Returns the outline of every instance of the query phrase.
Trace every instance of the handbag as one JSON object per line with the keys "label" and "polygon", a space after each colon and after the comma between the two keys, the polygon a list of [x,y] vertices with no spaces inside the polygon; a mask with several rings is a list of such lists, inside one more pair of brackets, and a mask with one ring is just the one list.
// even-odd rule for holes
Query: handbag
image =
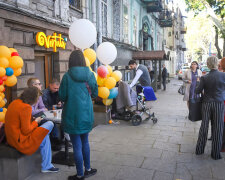
{"label": "handbag", "polygon": [[189,100],[189,114],[188,119],[193,122],[197,121],[202,120],[202,98],[200,93],[200,96],[197,97],[196,95],[194,98]]}
{"label": "handbag", "polygon": [[185,86],[183,85],[182,84],[178,90],[178,93],[182,95],[186,94],[185,93]]}

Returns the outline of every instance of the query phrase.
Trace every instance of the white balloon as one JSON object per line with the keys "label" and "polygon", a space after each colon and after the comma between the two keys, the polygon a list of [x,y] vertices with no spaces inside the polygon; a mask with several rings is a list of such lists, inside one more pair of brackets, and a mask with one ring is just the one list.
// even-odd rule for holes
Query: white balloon
{"label": "white balloon", "polygon": [[81,49],[85,49],[88,48],[94,44],[96,40],[97,34],[96,29],[92,22],[86,19],[80,19],[73,22],[69,29],[69,38],[72,43],[72,44]]}
{"label": "white balloon", "polygon": [[106,64],[106,65],[110,64],[116,59],[117,55],[117,50],[113,43],[107,42],[103,42],[105,43],[101,43],[98,47],[96,52],[97,56],[97,57],[101,63]]}

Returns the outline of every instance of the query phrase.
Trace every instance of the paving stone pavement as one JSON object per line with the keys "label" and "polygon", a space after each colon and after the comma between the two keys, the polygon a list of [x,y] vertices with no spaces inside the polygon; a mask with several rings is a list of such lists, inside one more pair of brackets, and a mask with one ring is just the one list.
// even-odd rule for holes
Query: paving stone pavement
{"label": "paving stone pavement", "polygon": [[[120,124],[102,125],[97,126],[90,134],[91,160],[91,166],[98,169],[97,174],[87,179],[90,180],[225,180],[225,163],[224,159],[215,161],[210,158],[211,146],[210,140],[208,141],[204,155],[198,156],[194,155],[199,128],[201,122],[190,122],[187,118],[188,111],[185,103],[182,99],[183,97],[177,92],[182,82],[176,79],[172,79],[166,91],[159,90],[156,94],[158,100],[151,103],[152,109],[155,113],[158,119],[158,123],[154,124],[150,121],[144,122],[139,126],[133,127],[130,122],[120,121]],[[75,167],[71,167],[60,165],[54,165],[60,168],[60,173],[42,174],[35,174],[28,180],[66,180],[68,176],[76,173]]]}

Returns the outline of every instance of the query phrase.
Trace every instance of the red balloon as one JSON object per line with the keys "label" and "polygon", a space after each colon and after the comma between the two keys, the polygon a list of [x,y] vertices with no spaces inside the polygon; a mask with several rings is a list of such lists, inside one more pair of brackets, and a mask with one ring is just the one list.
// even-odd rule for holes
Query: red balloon
{"label": "red balloon", "polygon": [[11,57],[15,56],[19,56],[18,52],[12,52],[11,55]]}
{"label": "red balloon", "polygon": [[3,80],[0,80],[0,85],[4,84],[3,83]]}
{"label": "red balloon", "polygon": [[1,81],[6,81],[7,80],[7,76],[3,76],[1,79],[3,80]]}
{"label": "red balloon", "polygon": [[102,65],[99,67],[98,66],[97,73],[101,78],[106,78],[107,74],[108,74],[108,70],[106,66]]}

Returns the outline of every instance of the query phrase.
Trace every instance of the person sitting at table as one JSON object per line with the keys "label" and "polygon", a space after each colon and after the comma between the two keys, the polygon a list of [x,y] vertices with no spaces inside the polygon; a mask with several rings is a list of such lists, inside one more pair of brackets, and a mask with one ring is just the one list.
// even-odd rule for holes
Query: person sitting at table
{"label": "person sitting at table", "polygon": [[[74,158],[76,166],[77,174],[72,176],[67,177],[70,180],[82,180],[97,173],[97,169],[92,169],[90,165],[90,148],[88,138],[89,133],[92,129],[93,124],[94,120],[93,113],[93,106],[91,97],[96,98],[98,94],[98,88],[96,80],[94,74],[90,71],[89,67],[86,67],[86,63],[83,54],[80,50],[76,50],[71,53],[69,60],[69,69],[64,75],[60,85],[59,94],[60,99],[64,102],[62,113],[62,127],[64,131],[70,135],[70,138],[73,145]],[[83,167],[83,162],[85,167],[85,173]]]}
{"label": "person sitting at table", "polygon": [[36,104],[32,105],[32,115],[34,115],[40,112],[43,112],[48,110],[45,106],[43,102],[41,94],[42,84],[41,84],[39,79],[35,78],[30,78],[29,80],[28,78],[27,85],[29,87],[37,87],[40,92],[40,95]]}
{"label": "person sitting at table", "polygon": [[58,110],[59,109],[63,108],[62,107],[61,101],[59,99],[58,90],[59,92],[60,82],[56,79],[52,79],[49,84],[49,87],[47,89],[43,90],[42,95],[43,102],[45,106],[48,110],[53,110],[53,106],[56,105],[57,105]]}
{"label": "person sitting at table", "polygon": [[46,122],[39,127],[37,126],[42,120],[41,116],[35,119],[32,118],[32,105],[37,103],[39,96],[39,90],[35,87],[30,87],[25,89],[19,98],[15,100],[9,105],[5,118],[5,131],[7,142],[8,144],[16,149],[20,152],[27,155],[31,155],[37,151],[40,147],[40,152],[42,157],[42,161],[41,165],[42,167],[41,172],[45,173],[48,172],[57,172],[60,170],[57,168],[55,168],[51,162],[52,160],[51,145],[49,137],[49,133],[50,133],[54,125],[51,121]]}

